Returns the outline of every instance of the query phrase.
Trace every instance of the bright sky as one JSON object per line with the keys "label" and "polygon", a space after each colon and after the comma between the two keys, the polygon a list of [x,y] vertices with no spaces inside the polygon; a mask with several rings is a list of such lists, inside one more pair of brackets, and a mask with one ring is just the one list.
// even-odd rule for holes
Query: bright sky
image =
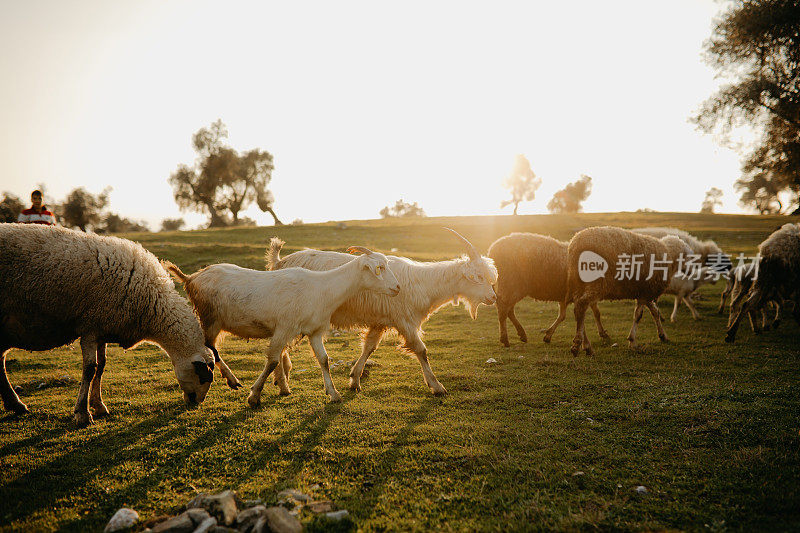
{"label": "bright sky", "polygon": [[[194,227],[206,218],[178,212],[167,179],[179,163],[192,163],[191,134],[220,117],[228,125],[231,146],[240,150],[258,147],[273,153],[275,210],[285,223],[299,217],[307,222],[378,217],[378,210],[400,198],[419,202],[429,215],[498,214],[506,192],[500,185],[521,152],[544,182],[533,202],[520,205],[520,214],[545,212],[551,194],[585,172],[595,183],[585,211],[654,210],[697,211],[710,186],[725,191],[723,212],[740,212],[732,186],[739,173],[739,157],[696,130],[687,118],[717,87],[713,71],[701,61],[702,42],[710,35],[713,17],[724,4],[709,0],[528,2],[350,2],[205,2],[184,0],[120,2],[5,1],[0,9],[0,114],[4,122],[0,142],[0,188],[25,198],[37,183],[45,182],[47,195],[60,200],[77,185],[95,192],[112,185],[111,209],[130,218],[145,219],[157,230],[163,217],[183,216]],[[245,213],[266,225],[272,218],[254,208]]]}

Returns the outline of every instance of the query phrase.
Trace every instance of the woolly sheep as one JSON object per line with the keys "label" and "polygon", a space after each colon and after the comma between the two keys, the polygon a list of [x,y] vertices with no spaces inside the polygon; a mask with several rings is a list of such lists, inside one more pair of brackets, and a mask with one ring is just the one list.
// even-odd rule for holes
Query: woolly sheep
{"label": "woolly sheep", "polygon": [[682,301],[690,311],[694,320],[700,320],[700,316],[695,307],[692,299],[692,295],[698,288],[704,284],[716,282],[716,278],[710,272],[709,267],[699,267],[696,272],[693,270],[686,272],[681,271],[676,273],[672,278],[664,294],[670,294],[675,296],[673,310],[669,321],[675,323],[679,306]]}
{"label": "woolly sheep", "polygon": [[[644,307],[648,308],[656,324],[661,342],[668,342],[655,301],[666,289],[672,276],[676,273],[680,257],[692,251],[682,240],[672,235],[659,239],[620,228],[605,226],[584,229],[574,235],[568,246],[568,267],[567,302],[575,303],[576,331],[571,350],[573,355],[577,355],[583,343],[587,355],[592,355],[593,351],[584,327],[585,313],[589,304],[602,300],[636,299],[633,324],[628,339],[631,347],[636,348],[636,332],[638,323],[641,319]],[[578,263],[583,252],[591,252],[601,257],[609,269],[600,277],[588,282],[582,281]],[[620,277],[613,270],[624,254],[641,259],[640,276]]]}
{"label": "woolly sheep", "polygon": [[[487,254],[493,260],[498,273],[498,278],[496,286],[500,341],[505,346],[509,346],[506,319],[510,318],[522,342],[527,342],[527,336],[523,327],[515,315],[514,306],[526,296],[542,301],[559,302],[559,314],[551,326],[545,331],[544,342],[550,342],[553,334],[557,327],[566,317],[567,253],[568,243],[547,236],[529,233],[513,233],[497,239],[490,247]],[[609,338],[608,334],[602,324],[599,309],[594,301],[591,305],[600,337]]]}
{"label": "woolly sheep", "polygon": [[735,312],[730,322],[725,338],[726,342],[733,342],[735,338],[742,316],[753,310],[758,309],[776,293],[783,296],[794,300],[793,316],[800,325],[800,299],[797,288],[800,287],[800,225],[788,223],[774,232],[764,241],[759,246],[759,257],[758,274],[747,294],[746,300],[739,310]]}
{"label": "woolly sheep", "polygon": [[[728,321],[728,327],[732,323],[733,317],[740,309],[752,285],[756,269],[751,265],[741,264],[733,270],[727,280],[726,287],[722,294],[718,314],[722,313],[727,295],[731,296]],[[763,330],[778,328],[780,321],[780,315],[783,299],[777,294],[773,294],[772,298],[758,309],[751,308],[748,313],[749,322],[754,333],[758,334]],[[767,310],[770,305],[776,310],[771,321],[768,317]],[[756,310],[761,313],[761,320],[760,324],[756,315]]]}
{"label": "woolly sheep", "polygon": [[654,237],[660,239],[666,236],[671,235],[678,237],[688,245],[691,249],[693,254],[700,256],[700,263],[706,265],[715,267],[722,271],[728,271],[731,267],[731,263],[729,258],[713,240],[707,240],[703,241],[683,230],[677,228],[665,227],[646,227],[631,230],[637,233]]}
{"label": "woolly sheep", "polygon": [[[337,268],[322,273],[300,268],[291,268],[273,272],[256,271],[229,264],[213,265],[187,276],[174,264],[164,263],[168,270],[182,283],[197,312],[208,344],[214,347],[222,330],[246,338],[271,338],[265,368],[252,387],[247,401],[252,408],[258,406],[265,381],[281,362],[286,345],[299,336],[306,335],[322,370],[325,389],[333,403],[342,400],[330,377],[328,357],[322,340],[329,328],[332,314],[341,304],[364,289],[390,297],[398,295],[400,287],[384,255],[361,247],[351,247],[349,251],[364,253],[357,257],[346,255],[347,261]],[[291,363],[286,354],[286,362],[276,373],[276,380],[283,394],[290,394],[287,381]]]}
{"label": "woolly sheep", "polygon": [[5,371],[5,354],[10,348],[44,351],[68,344],[79,338],[83,362],[82,380],[75,409],[75,421],[82,426],[93,422],[88,406],[92,407],[97,417],[106,416],[109,412],[101,397],[101,382],[106,360],[106,343],[117,343],[127,350],[145,340],[155,343],[167,351],[188,404],[203,402],[212,381],[213,354],[204,344],[202,331],[188,304],[174,289],[172,281],[153,255],[136,243],[113,237],[103,237],[58,227],[2,223],[0,227],[0,359],[2,363],[0,390],[5,409],[20,413],[28,411],[11,387]]}
{"label": "woolly sheep", "polygon": [[[480,304],[492,305],[496,299],[493,287],[497,280],[497,272],[490,258],[482,257],[468,240],[453,230],[449,230],[465,245],[469,257],[446,261],[424,263],[397,256],[388,256],[389,265],[399,281],[402,291],[398,297],[391,299],[381,295],[362,292],[346,301],[331,316],[332,326],[342,329],[357,329],[362,331],[362,353],[350,372],[350,390],[361,391],[360,379],[367,360],[377,347],[387,330],[395,329],[404,340],[403,349],[416,356],[421,366],[424,382],[436,396],[446,394],[446,389],[435,376],[428,361],[427,349],[421,338],[421,326],[432,314],[445,305],[464,301],[473,319],[477,317],[477,309]],[[329,270],[347,261],[347,254],[307,249],[293,253],[280,260],[279,254],[283,241],[273,239],[267,251],[267,268],[275,270],[291,267],[301,267],[313,270]]]}

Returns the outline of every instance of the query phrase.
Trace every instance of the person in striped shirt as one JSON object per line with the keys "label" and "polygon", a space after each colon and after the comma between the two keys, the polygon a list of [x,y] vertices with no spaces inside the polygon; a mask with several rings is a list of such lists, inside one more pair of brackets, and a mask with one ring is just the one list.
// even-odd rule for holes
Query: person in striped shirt
{"label": "person in striped shirt", "polygon": [[38,190],[34,190],[31,194],[32,207],[28,209],[23,210],[18,217],[17,222],[24,223],[31,223],[49,225],[56,225],[56,220],[54,214],[43,205],[43,199],[42,192]]}

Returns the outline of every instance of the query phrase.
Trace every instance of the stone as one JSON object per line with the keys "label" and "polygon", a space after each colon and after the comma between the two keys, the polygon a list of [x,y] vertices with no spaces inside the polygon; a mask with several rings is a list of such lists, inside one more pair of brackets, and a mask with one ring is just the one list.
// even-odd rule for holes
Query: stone
{"label": "stone", "polygon": [[331,501],[313,501],[307,504],[307,508],[314,513],[327,513],[333,511],[333,505]]}
{"label": "stone", "polygon": [[238,514],[237,499],[236,492],[227,490],[218,494],[212,495],[203,493],[197,496],[187,504],[187,509],[196,508],[200,507],[206,510],[220,522],[227,526],[233,524]]}
{"label": "stone", "polygon": [[644,494],[648,493],[648,489],[644,486],[641,485],[636,487],[634,489],[637,494]]}
{"label": "stone", "polygon": [[151,531],[153,533],[192,533],[196,527],[188,514],[184,513],[176,517],[169,519],[154,526]]}
{"label": "stone", "polygon": [[190,518],[195,526],[197,526],[205,520],[210,517],[209,513],[205,509],[201,508],[190,508],[185,512]]}
{"label": "stone", "polygon": [[128,508],[121,508],[112,516],[104,530],[104,533],[108,533],[120,531],[130,528],[138,522],[139,516],[135,510]]}
{"label": "stone", "polygon": [[350,515],[347,510],[338,510],[340,511],[329,512],[324,515],[327,519],[334,521],[339,521],[346,518]]}
{"label": "stone", "polygon": [[499,362],[494,358],[489,358],[488,360],[487,358],[486,364],[495,364]]}
{"label": "stone", "polygon": [[197,526],[193,533],[207,533],[218,524],[216,518],[209,516]]}
{"label": "stone", "polygon": [[255,530],[255,526],[260,519],[266,517],[266,507],[262,505],[256,505],[256,506],[246,509],[239,513],[236,520],[236,526],[238,530],[247,533]]}
{"label": "stone", "polygon": [[283,507],[272,507],[267,509],[266,514],[266,522],[269,528],[272,533],[301,533],[303,528],[301,523],[296,517],[291,515],[287,509]]}
{"label": "stone", "polygon": [[238,530],[223,526],[217,525],[209,530],[209,533],[239,533],[239,531]]}

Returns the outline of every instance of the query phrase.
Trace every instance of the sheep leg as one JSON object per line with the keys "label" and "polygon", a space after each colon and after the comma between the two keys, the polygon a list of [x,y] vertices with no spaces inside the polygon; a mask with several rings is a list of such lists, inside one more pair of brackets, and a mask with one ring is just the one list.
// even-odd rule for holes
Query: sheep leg
{"label": "sheep leg", "polygon": [[771,329],[776,329],[779,327],[781,320],[781,311],[783,303],[783,299],[777,294],[772,302],[775,307],[775,312],[774,317],[771,324]]}
{"label": "sheep leg", "polygon": [[231,389],[236,390],[242,387],[242,383],[236,377],[225,362],[221,358],[216,347],[216,342],[221,332],[220,324],[216,322],[208,327],[204,327],[205,345],[213,352],[215,365],[225,379],[227,384]]}
{"label": "sheep leg", "polygon": [[698,312],[693,302],[691,294],[681,298],[684,303],[690,311],[694,320],[701,320],[701,317]]}
{"label": "sheep leg", "polygon": [[518,319],[515,314],[515,308],[513,304],[508,311],[508,316],[515,328],[518,335],[522,343],[527,343],[527,336],[525,331],[522,325]]}
{"label": "sheep leg", "polygon": [[729,327],[726,333],[725,341],[730,343],[735,341],[736,334],[743,315],[747,313],[752,309],[758,309],[762,303],[763,292],[758,286],[754,285],[743,305],[738,310],[733,318]]}
{"label": "sheep leg", "polygon": [[292,366],[289,351],[290,350],[286,349],[282,352],[281,362],[275,374],[275,383],[279,388],[279,395],[290,395],[292,391],[289,387],[289,377]]}
{"label": "sheep leg", "polygon": [[315,334],[309,337],[309,342],[321,368],[326,392],[330,397],[331,403],[340,402],[342,398],[336,389],[330,376],[329,363],[329,359],[323,343],[322,336],[319,334]]}
{"label": "sheep leg", "polygon": [[679,295],[675,295],[674,300],[674,304],[673,311],[670,317],[670,322],[675,323],[681,298],[681,296]]}
{"label": "sheep leg", "polygon": [[566,310],[567,306],[566,302],[561,301],[563,302],[559,302],[559,314],[555,320],[547,330],[545,330],[545,335],[543,339],[544,342],[547,343],[551,342],[552,337],[556,329],[560,323],[564,321],[566,317]]}
{"label": "sheep leg", "polygon": [[650,301],[645,304],[650,312],[651,315],[656,325],[659,338],[662,342],[669,342],[668,338],[663,327],[662,318],[661,314],[660,314],[655,301]]}
{"label": "sheep leg", "polygon": [[586,299],[581,298],[575,301],[574,306],[574,313],[576,321],[576,332],[572,343],[571,352],[573,356],[577,356],[585,338],[585,315],[588,304]]}
{"label": "sheep leg", "polygon": [[97,370],[98,341],[92,336],[82,336],[80,340],[83,361],[82,370],[82,380],[77,400],[74,411],[74,417],[78,427],[83,427],[93,423],[92,417],[88,410],[88,397],[91,385]]}
{"label": "sheep leg", "polygon": [[505,347],[509,347],[510,345],[508,338],[507,324],[508,312],[508,308],[504,304],[497,300],[496,305],[498,316],[499,327],[500,341]]}
{"label": "sheep leg", "polygon": [[97,368],[94,377],[91,382],[90,404],[94,411],[95,418],[103,417],[111,414],[102,399],[101,392],[101,382],[102,376],[106,362],[106,343],[100,342],[97,345]]}
{"label": "sheep leg", "polygon": [[732,290],[733,286],[733,279],[732,277],[727,280],[726,286],[721,295],[720,299],[720,303],[717,309],[717,314],[723,314],[726,299],[730,294]]}
{"label": "sheep leg", "polygon": [[430,366],[427,355],[427,348],[419,336],[418,332],[404,328],[397,329],[400,334],[405,340],[404,349],[414,353],[418,360],[422,370],[424,382],[430,389],[435,396],[441,396],[447,394],[447,390],[437,379]]}
{"label": "sheep leg", "polygon": [[283,351],[286,345],[293,337],[289,334],[277,334],[272,337],[267,353],[267,360],[264,369],[251,387],[251,391],[248,397],[247,401],[251,408],[256,408],[260,403],[260,398],[266,381],[269,376],[280,364]]}
{"label": "sheep leg", "polygon": [[598,331],[600,337],[604,339],[609,340],[610,336],[602,324],[600,311],[597,302],[592,302],[591,307]]}
{"label": "sheep leg", "polygon": [[357,392],[361,391],[360,381],[362,376],[363,370],[367,360],[377,348],[382,339],[385,330],[382,328],[374,328],[370,327],[367,331],[362,340],[362,351],[359,358],[351,369],[349,387],[352,390]]}
{"label": "sheep leg", "polygon": [[634,349],[638,347],[636,340],[636,336],[637,328],[638,324],[642,317],[645,303],[639,300],[638,299],[634,311],[634,317],[633,324],[627,339],[629,342],[629,347]]}
{"label": "sheep leg", "polygon": [[5,355],[10,348],[0,347],[0,392],[5,410],[13,412],[17,414],[23,414],[29,412],[27,406],[21,401],[9,382],[6,371],[5,360]]}

